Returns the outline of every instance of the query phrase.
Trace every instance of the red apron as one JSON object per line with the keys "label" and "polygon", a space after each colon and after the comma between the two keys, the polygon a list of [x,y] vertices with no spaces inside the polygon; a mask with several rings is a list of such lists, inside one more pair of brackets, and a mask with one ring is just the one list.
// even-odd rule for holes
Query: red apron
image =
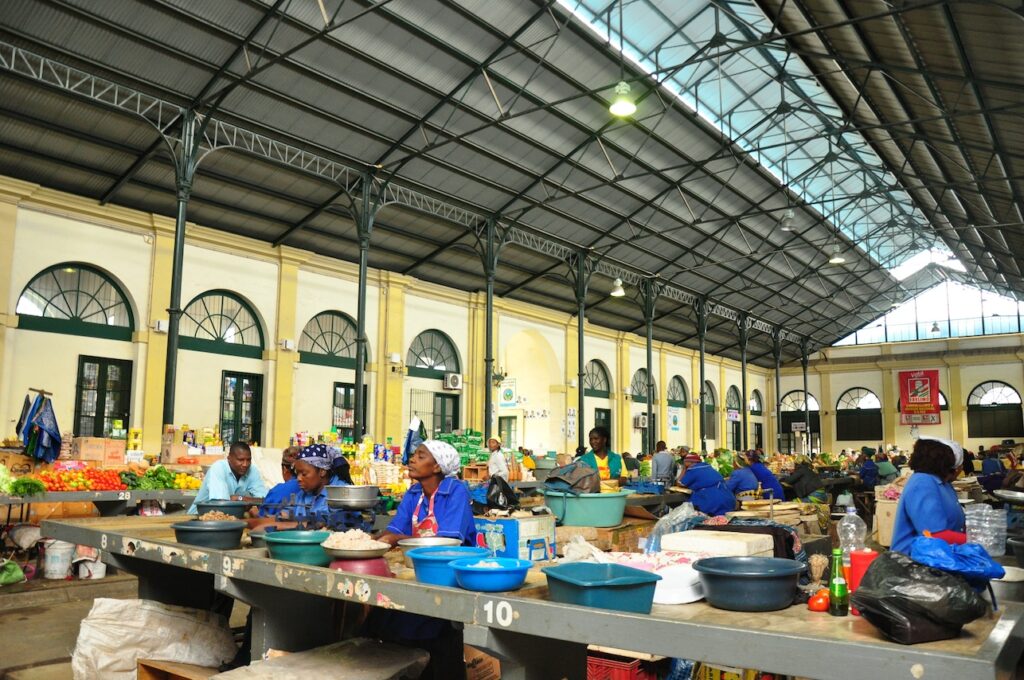
{"label": "red apron", "polygon": [[412,519],[413,537],[432,537],[437,535],[438,527],[434,512],[435,491],[429,498],[428,509],[427,515],[420,521],[416,520],[422,506],[423,496],[419,499],[413,513]]}

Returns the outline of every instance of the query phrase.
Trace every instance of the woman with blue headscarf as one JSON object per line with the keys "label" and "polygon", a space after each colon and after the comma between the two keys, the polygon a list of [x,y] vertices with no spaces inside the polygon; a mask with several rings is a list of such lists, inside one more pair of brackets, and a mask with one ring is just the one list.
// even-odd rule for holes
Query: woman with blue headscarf
{"label": "woman with blue headscarf", "polygon": [[335,459],[338,454],[332,451],[322,444],[315,444],[302,448],[295,460],[294,467],[300,490],[296,496],[295,504],[291,509],[291,517],[297,519],[319,515],[327,515],[329,511],[326,488],[331,480],[331,473]]}
{"label": "woman with blue headscarf", "polygon": [[[456,476],[460,468],[460,454],[450,445],[442,441],[427,440],[417,446],[408,460],[409,477],[415,482],[406,493],[391,522],[378,540],[394,545],[402,538],[436,536],[458,538],[465,545],[475,544],[476,533],[468,489]],[[466,669],[463,657],[463,632],[450,621],[375,607],[367,619],[366,633],[386,641],[427,650],[430,654],[430,661],[420,678],[433,680],[455,680],[465,678]]]}

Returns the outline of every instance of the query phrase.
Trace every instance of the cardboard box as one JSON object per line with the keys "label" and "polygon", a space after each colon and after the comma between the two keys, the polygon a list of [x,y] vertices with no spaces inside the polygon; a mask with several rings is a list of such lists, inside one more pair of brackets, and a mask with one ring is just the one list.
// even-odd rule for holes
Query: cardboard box
{"label": "cardboard box", "polygon": [[638,552],[640,539],[645,538],[651,534],[657,521],[627,517],[622,524],[616,527],[598,529],[597,538],[598,542],[609,542],[611,551],[622,552]]}
{"label": "cardboard box", "polygon": [[896,512],[898,505],[898,501],[881,500],[876,502],[874,521],[877,533],[877,540],[880,545],[888,548],[891,544]]}
{"label": "cardboard box", "polygon": [[501,676],[500,667],[500,662],[495,658],[475,648],[468,645],[464,645],[464,657],[466,665],[466,676],[467,680],[500,680]]}
{"label": "cardboard box", "polygon": [[475,524],[478,534],[478,542],[483,541],[486,546],[494,551],[496,556],[509,558],[536,561],[549,561],[555,558],[555,518],[551,515],[540,515],[527,518],[508,518],[492,519],[475,518]]}
{"label": "cardboard box", "polygon": [[164,464],[172,463],[176,463],[179,457],[189,457],[190,447],[183,443],[174,443],[172,444],[163,444],[161,448],[160,462]]}
{"label": "cardboard box", "polygon": [[0,453],[0,464],[3,464],[9,471],[13,477],[20,477],[32,473],[35,463],[35,459],[17,452],[4,452]]}
{"label": "cardboard box", "polygon": [[216,454],[212,455],[206,454],[202,454],[204,455],[192,456],[197,459],[197,465],[204,467],[210,466],[216,462],[226,458],[223,454],[218,455]]}
{"label": "cardboard box", "polygon": [[80,518],[97,517],[101,514],[92,502],[84,501],[79,502],[63,502],[62,514],[64,518]]}
{"label": "cardboard box", "polygon": [[556,553],[559,555],[564,555],[565,548],[577,535],[590,544],[603,551],[611,550],[611,542],[609,537],[598,538],[598,529],[595,527],[556,526]]}
{"label": "cardboard box", "polygon": [[220,673],[218,669],[167,661],[161,661],[138,659],[137,680],[206,680]]}
{"label": "cardboard box", "polygon": [[64,503],[32,503],[29,509],[27,521],[32,524],[38,524],[47,519],[62,519],[64,516]]}
{"label": "cardboard box", "polygon": [[105,442],[105,448],[103,462],[103,467],[116,467],[125,465],[126,444],[125,440],[106,439]]}
{"label": "cardboard box", "polygon": [[106,439],[95,437],[78,437],[73,439],[72,444],[72,458],[78,460],[82,460],[103,461],[105,457],[106,445]]}

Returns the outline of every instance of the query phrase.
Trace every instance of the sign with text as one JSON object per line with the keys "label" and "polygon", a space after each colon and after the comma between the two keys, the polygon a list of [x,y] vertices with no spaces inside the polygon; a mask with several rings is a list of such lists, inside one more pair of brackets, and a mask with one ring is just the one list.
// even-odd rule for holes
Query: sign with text
{"label": "sign with text", "polygon": [[939,396],[939,373],[937,369],[913,371],[899,371],[898,376],[900,395],[900,424],[905,425],[936,425],[941,423]]}
{"label": "sign with text", "polygon": [[672,432],[680,432],[681,414],[681,409],[677,407],[668,407],[669,430]]}
{"label": "sign with text", "polygon": [[739,410],[729,409],[727,411],[727,421],[734,422],[739,422],[741,419],[741,413]]}
{"label": "sign with text", "polygon": [[806,423],[801,421],[802,422],[791,422],[791,431],[795,433],[796,432],[806,432]]}
{"label": "sign with text", "polygon": [[501,408],[514,408],[518,405],[516,382],[515,378],[509,378],[501,382],[499,389],[499,404]]}

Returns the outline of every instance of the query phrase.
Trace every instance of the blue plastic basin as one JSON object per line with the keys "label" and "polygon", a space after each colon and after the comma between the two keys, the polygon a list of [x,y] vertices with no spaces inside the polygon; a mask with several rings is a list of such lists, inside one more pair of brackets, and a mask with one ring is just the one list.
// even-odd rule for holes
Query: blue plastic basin
{"label": "blue plastic basin", "polygon": [[545,503],[562,526],[614,527],[622,523],[627,499],[631,492],[625,491],[606,493],[583,493],[576,495],[569,493],[545,490]]}
{"label": "blue plastic basin", "polygon": [[[528,560],[508,558],[494,558],[486,556],[481,558],[458,559],[450,563],[450,567],[454,570],[457,584],[464,589],[473,591],[492,592],[500,592],[514,590],[520,587],[525,581],[527,574],[533,563]],[[498,563],[500,567],[476,566],[481,563],[488,564]]]}
{"label": "blue plastic basin", "polygon": [[550,597],[553,601],[584,606],[647,614],[651,612],[656,582],[663,578],[656,574],[617,564],[603,564],[578,562],[542,568],[547,577]]}
{"label": "blue plastic basin", "polygon": [[784,609],[792,605],[796,592],[799,575],[807,566],[796,560],[762,557],[715,557],[698,560],[692,566],[699,573],[704,589],[705,598],[712,606],[726,610],[759,612]]}
{"label": "blue plastic basin", "polygon": [[450,564],[457,560],[467,558],[475,558],[479,559],[490,555],[490,551],[486,548],[458,546],[417,547],[405,553],[412,561],[417,580],[422,583],[452,587],[457,587],[456,575]]}

